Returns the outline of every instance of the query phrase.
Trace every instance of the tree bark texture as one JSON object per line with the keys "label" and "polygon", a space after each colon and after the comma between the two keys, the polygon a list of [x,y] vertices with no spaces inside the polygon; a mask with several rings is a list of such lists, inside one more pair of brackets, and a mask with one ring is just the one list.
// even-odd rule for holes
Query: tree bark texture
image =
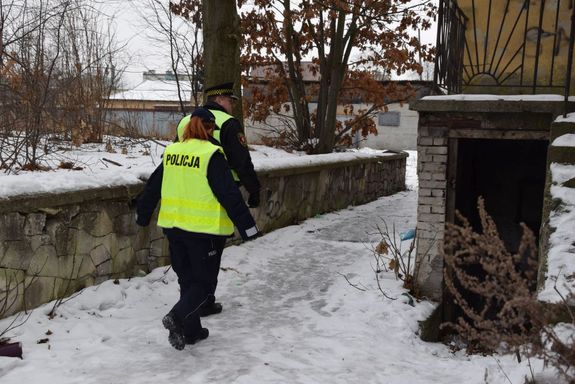
{"label": "tree bark texture", "polygon": [[235,103],[233,114],[242,122],[241,83],[240,48],[241,30],[235,0],[206,0],[202,1],[203,23],[204,69],[204,88],[219,84],[233,81],[236,95],[240,96],[240,102]]}

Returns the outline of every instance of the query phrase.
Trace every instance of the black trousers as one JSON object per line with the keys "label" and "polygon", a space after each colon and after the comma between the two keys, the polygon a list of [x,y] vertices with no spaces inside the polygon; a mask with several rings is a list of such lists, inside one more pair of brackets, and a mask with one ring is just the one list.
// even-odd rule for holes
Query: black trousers
{"label": "black trousers", "polygon": [[214,295],[217,284],[217,274],[220,266],[221,258],[226,237],[200,237],[196,234],[178,229],[163,229],[168,240],[172,267],[177,275],[180,288],[180,299],[172,309],[177,321],[183,326],[185,335],[192,336],[201,330],[200,318],[197,313],[199,308],[209,302],[214,300]]}

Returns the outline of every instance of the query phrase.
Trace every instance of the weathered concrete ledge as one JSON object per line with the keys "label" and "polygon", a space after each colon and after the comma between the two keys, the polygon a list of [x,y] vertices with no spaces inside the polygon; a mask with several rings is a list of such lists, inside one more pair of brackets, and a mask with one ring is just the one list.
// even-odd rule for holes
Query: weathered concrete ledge
{"label": "weathered concrete ledge", "polygon": [[[129,277],[149,272],[153,268],[169,263],[167,244],[154,221],[147,229],[136,226],[134,200],[144,186],[143,182],[139,184],[48,194],[44,193],[0,199],[0,303],[7,303],[4,307],[0,306],[0,318],[24,309],[29,309],[58,298],[67,296],[83,288],[108,279]],[[252,211],[260,228],[265,232],[288,225],[294,224],[316,215],[375,200],[379,197],[392,194],[405,189],[406,152],[368,157],[364,156],[342,161],[323,161],[319,164],[291,165],[258,171],[262,186],[261,207]]]}
{"label": "weathered concrete ledge", "polygon": [[[448,96],[430,96],[414,101],[410,102],[410,109],[420,112],[441,112],[445,111],[454,112],[463,112],[468,113],[472,112],[487,113],[520,113],[524,112],[533,113],[543,113],[557,116],[564,113],[565,104],[562,97],[558,95],[516,95],[512,96],[496,95],[450,95]],[[575,102],[571,98],[567,105],[568,111],[575,111]]]}

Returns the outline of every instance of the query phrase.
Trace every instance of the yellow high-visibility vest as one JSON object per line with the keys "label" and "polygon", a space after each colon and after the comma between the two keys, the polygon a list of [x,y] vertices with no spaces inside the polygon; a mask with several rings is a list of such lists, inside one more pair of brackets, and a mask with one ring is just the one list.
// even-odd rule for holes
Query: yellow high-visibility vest
{"label": "yellow high-visibility vest", "polygon": [[[229,119],[233,118],[233,116],[225,112],[213,109],[209,109],[211,113],[215,116],[215,121],[217,128],[213,134],[214,138],[219,142],[221,142],[220,137],[221,132],[221,128]],[[239,182],[240,179],[235,170],[232,169],[232,174],[234,181]]]}
{"label": "yellow high-visibility vest", "polygon": [[163,176],[161,192],[161,202],[158,220],[158,226],[165,228],[179,228],[191,232],[219,235],[231,235],[234,230],[233,224],[223,206],[218,202],[209,185],[207,177],[207,168],[212,155],[217,151],[223,152],[221,147],[212,144],[208,141],[196,139],[190,139],[185,141],[172,144],[166,148],[163,159]]}

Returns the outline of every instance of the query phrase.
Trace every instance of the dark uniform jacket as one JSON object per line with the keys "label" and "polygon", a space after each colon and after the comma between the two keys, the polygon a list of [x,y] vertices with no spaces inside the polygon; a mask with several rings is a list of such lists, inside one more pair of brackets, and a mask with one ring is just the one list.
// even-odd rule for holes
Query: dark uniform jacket
{"label": "dark uniform jacket", "polygon": [[[246,236],[246,230],[253,229],[256,225],[247,207],[237,186],[234,181],[225,157],[219,152],[215,152],[212,156],[208,165],[207,174],[208,182],[215,196],[226,211],[243,239],[248,240],[253,238],[259,236],[259,232],[251,236]],[[137,216],[136,223],[141,226],[148,226],[157,205],[161,198],[161,190],[163,175],[163,163],[161,163],[151,175],[147,182],[144,190],[137,199]],[[188,232],[190,236],[205,237],[222,237],[217,235],[196,233]],[[190,188],[194,188],[191,184]]]}
{"label": "dark uniform jacket", "polygon": [[[231,118],[224,123],[220,130],[220,142],[225,154],[230,167],[236,171],[241,183],[250,194],[258,194],[260,189],[260,183],[257,177],[245,139],[240,122],[235,118]],[[214,102],[208,102],[204,107],[210,110],[217,110],[227,113],[223,107]]]}

